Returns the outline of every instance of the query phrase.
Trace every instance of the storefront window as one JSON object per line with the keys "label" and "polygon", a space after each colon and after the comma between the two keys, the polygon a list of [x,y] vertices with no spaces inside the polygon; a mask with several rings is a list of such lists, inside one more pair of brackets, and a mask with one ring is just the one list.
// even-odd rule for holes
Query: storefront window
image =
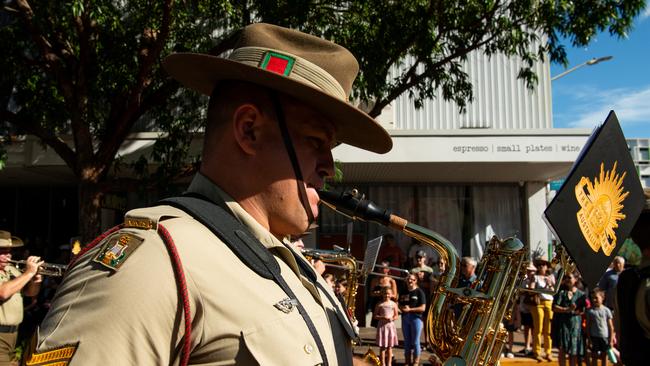
{"label": "storefront window", "polygon": [[[515,235],[522,238],[522,211],[518,188],[515,184],[493,185],[420,185],[379,184],[373,185],[337,186],[331,188],[338,191],[356,188],[379,206],[390,210],[395,214],[409,221],[438,233],[447,239],[455,246],[459,256],[470,255],[478,258],[483,254],[485,241],[493,235],[503,238]],[[356,241],[361,241],[362,246],[369,240],[390,232],[394,235],[397,243],[407,254],[412,240],[405,235],[381,225],[356,221],[352,226]],[[344,239],[349,219],[322,206],[319,221],[319,234],[328,238],[337,237],[339,241]],[[363,253],[363,248],[353,248],[353,253]]]}

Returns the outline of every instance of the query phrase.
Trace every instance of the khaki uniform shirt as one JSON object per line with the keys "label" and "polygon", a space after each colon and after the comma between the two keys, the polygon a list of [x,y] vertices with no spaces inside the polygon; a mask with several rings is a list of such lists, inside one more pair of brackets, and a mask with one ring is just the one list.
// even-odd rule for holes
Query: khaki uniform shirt
{"label": "khaki uniform shirt", "polygon": [[[36,346],[37,353],[79,343],[69,365],[177,365],[180,361],[184,320],[169,254],[155,227],[162,224],[169,232],[179,252],[187,282],[192,316],[190,365],[317,365],[323,362],[315,342],[297,308],[285,313],[275,305],[288,297],[275,282],[259,276],[245,265],[220,239],[184,212],[168,205],[129,211],[126,218],[148,218],[155,224],[152,229],[125,228],[105,239],[109,241],[117,235],[127,234],[143,240],[117,270],[111,270],[91,260],[100,252],[101,245],[90,251],[67,274],[41,327]],[[318,275],[317,285],[301,276],[292,251],[260,225],[235,202],[202,175],[197,175],[188,190],[200,194],[231,211],[273,254],[280,266],[282,276],[312,319],[322,340],[330,365],[350,365],[352,361],[351,337],[357,336],[331,289]]]}
{"label": "khaki uniform shirt", "polygon": [[[17,326],[23,321],[23,300],[20,290],[7,300],[0,304],[0,325]],[[7,265],[4,269],[4,271],[0,271],[0,283],[4,283],[23,274],[18,269],[11,265]]]}

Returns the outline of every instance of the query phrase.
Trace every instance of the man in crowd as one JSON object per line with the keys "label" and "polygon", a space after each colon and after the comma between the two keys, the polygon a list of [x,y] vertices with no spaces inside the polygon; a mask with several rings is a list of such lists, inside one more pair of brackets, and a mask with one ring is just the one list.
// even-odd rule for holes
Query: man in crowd
{"label": "man in crowd", "polygon": [[425,272],[427,276],[431,275],[434,272],[432,268],[426,264],[427,262],[427,253],[421,250],[417,252],[415,257],[416,261],[416,265],[412,268],[410,269],[410,273],[412,273],[417,274],[421,272]]}
{"label": "man in crowd", "polygon": [[254,24],[241,29],[237,45],[227,59],[201,54],[173,54],[164,60],[165,71],[186,86],[210,96],[201,167],[189,188],[184,207],[178,199],[165,205],[128,211],[123,228],[103,235],[72,265],[42,326],[30,360],[53,360],[57,355],[71,366],[108,364],[123,365],[252,364],[269,365],[352,365],[352,341],[357,335],[331,289],[286,239],[304,233],[318,215],[318,191],[334,170],[331,149],[341,142],[383,154],[392,148],[390,136],[375,120],[348,103],[349,93],[359,67],[354,57],[344,47],[297,31],[266,24]]}
{"label": "man in crowd", "polygon": [[475,259],[471,257],[462,257],[460,265],[460,273],[458,285],[459,288],[464,287],[469,287],[476,279],[475,271],[477,263]]}
{"label": "man in crowd", "polygon": [[410,267],[414,267],[418,265],[417,258],[417,252],[423,251],[426,255],[426,265],[431,266],[435,264],[438,260],[438,255],[436,251],[431,246],[421,242],[413,238],[411,245],[408,251],[408,259]]}
{"label": "man in crowd", "polygon": [[22,241],[5,230],[0,230],[0,366],[9,366],[14,357],[14,350],[18,333],[18,327],[23,320],[23,298],[21,294],[32,297],[37,295],[43,278],[37,273],[39,266],[43,263],[38,256],[31,256],[26,259],[23,273],[8,261],[12,258],[12,250],[23,245]]}
{"label": "man in crowd", "polygon": [[[383,236],[383,241],[377,258],[378,262],[384,261],[388,261],[391,267],[402,268],[405,263],[406,259],[404,252],[397,244],[394,235],[388,233]],[[390,272],[394,275],[399,275],[399,273]]]}
{"label": "man in crowd", "polygon": [[625,265],[625,260],[622,256],[617,256],[613,259],[611,269],[607,270],[600,280],[597,287],[604,291],[605,291],[605,304],[610,310],[614,310],[615,297],[616,287],[618,281],[619,275],[624,269]]}

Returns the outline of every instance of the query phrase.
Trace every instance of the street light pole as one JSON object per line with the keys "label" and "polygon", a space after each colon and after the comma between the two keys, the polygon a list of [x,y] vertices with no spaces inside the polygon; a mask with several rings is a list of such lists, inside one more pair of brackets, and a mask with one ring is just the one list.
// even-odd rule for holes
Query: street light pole
{"label": "street light pole", "polygon": [[572,72],[581,67],[594,65],[598,63],[610,60],[614,57],[612,56],[603,56],[605,57],[593,58],[583,63],[573,67],[551,78],[551,82],[562,77]]}

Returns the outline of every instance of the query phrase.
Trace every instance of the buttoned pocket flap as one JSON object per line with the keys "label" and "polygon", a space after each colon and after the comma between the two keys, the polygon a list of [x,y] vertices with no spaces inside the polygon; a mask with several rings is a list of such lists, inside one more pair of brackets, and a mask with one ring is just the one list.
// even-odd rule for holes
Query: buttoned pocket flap
{"label": "buttoned pocket flap", "polygon": [[291,365],[319,365],[323,363],[322,359],[316,344],[297,309],[283,317],[279,318],[243,332],[243,338],[248,349],[259,365],[276,365],[280,366]]}

